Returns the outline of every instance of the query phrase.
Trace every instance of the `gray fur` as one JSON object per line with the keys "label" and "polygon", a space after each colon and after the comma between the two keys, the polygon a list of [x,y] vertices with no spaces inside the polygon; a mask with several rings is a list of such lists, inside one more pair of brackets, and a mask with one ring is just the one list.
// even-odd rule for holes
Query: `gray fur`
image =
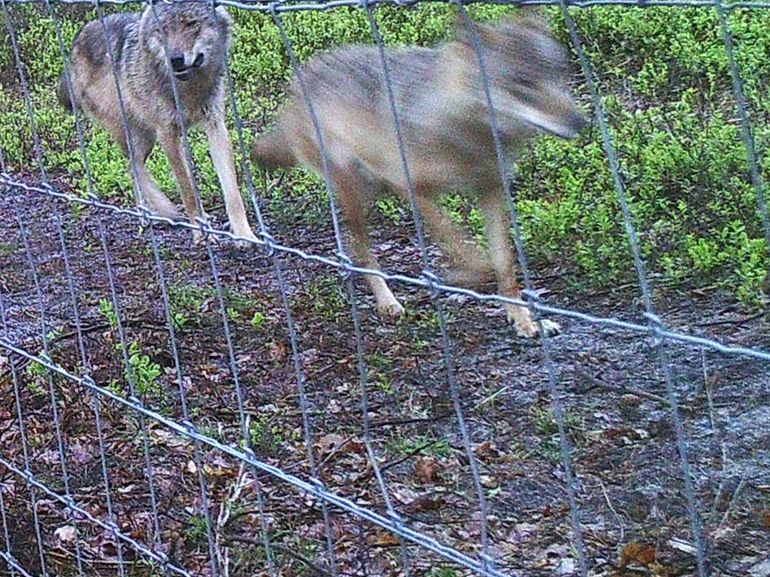
{"label": "gray fur", "polygon": [[[230,38],[231,21],[223,7],[214,9],[206,5],[189,3],[149,5],[142,13],[119,13],[85,24],[74,40],[68,70],[61,76],[57,93],[61,104],[71,111],[77,107],[107,130],[128,156],[126,129],[131,134],[132,176],[146,206],[160,216],[176,217],[179,211],[158,188],[146,170],[145,162],[157,140],[169,158],[190,221],[194,223],[198,215],[195,203],[192,173],[182,149],[181,130],[178,122],[172,80],[174,75],[184,121],[187,127],[201,126],[206,132],[212,149],[215,141],[224,151],[212,156],[223,188],[228,215],[234,234],[254,240],[237,187],[230,140],[224,125],[225,106],[223,77]],[[121,115],[118,88],[122,97],[125,119]],[[67,85],[67,72],[71,82],[73,100]]]}

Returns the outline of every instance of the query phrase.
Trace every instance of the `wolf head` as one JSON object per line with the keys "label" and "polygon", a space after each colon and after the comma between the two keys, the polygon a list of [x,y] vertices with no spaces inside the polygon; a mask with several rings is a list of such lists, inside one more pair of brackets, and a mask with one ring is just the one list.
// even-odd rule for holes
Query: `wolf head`
{"label": "wolf head", "polygon": [[229,42],[232,20],[223,7],[213,8],[207,4],[191,3],[182,4],[178,3],[149,5],[143,12],[140,24],[140,32],[144,48],[162,65],[166,67],[178,80],[185,81],[197,75],[212,70],[219,71],[224,62]]}
{"label": "wolf head", "polygon": [[[518,19],[504,21],[496,25],[476,23],[475,30],[481,45],[493,103],[502,123],[509,126],[514,124],[566,138],[574,137],[586,124],[586,120],[577,110],[574,99],[566,83],[567,69],[565,52],[557,41],[550,35],[546,24],[539,17],[527,16]],[[466,61],[474,68],[477,79],[474,84],[480,85],[478,74],[478,60],[473,45],[473,39],[469,24],[458,23],[457,40],[466,52]]]}

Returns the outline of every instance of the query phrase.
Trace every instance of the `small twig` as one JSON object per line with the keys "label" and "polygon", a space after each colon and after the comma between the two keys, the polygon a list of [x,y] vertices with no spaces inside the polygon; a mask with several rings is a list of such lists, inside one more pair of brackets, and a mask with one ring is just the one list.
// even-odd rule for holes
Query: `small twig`
{"label": "small twig", "polygon": [[[396,460],[384,464],[379,467],[380,474],[385,472],[385,471],[398,465],[408,460],[415,455],[421,452],[427,448],[438,443],[438,440],[434,440],[420,446],[406,454],[406,455]],[[374,475],[373,470],[370,470],[364,478],[367,479]]]}
{"label": "small twig", "polygon": [[[271,541],[270,544],[273,549],[282,553],[304,564],[311,570],[325,577],[334,577],[331,571],[329,571],[300,555],[281,545]],[[255,546],[262,546],[262,543],[254,539],[235,536],[229,536],[224,539],[231,542],[248,544]]]}
{"label": "small twig", "polygon": [[621,291],[629,288],[633,288],[638,285],[638,281],[633,281],[614,286],[608,289],[592,292],[590,296],[593,297],[603,296]]}
{"label": "small twig", "polygon": [[722,459],[722,469],[725,470],[728,461],[725,443],[721,435],[716,421],[715,410],[713,399],[713,383],[709,383],[708,373],[708,369],[705,350],[701,350],[702,362],[702,366],[704,382],[704,390],[706,395],[707,403],[709,410],[709,420],[711,428],[714,434],[720,442]]}
{"label": "small twig", "polygon": [[[163,323],[158,323],[144,319],[122,319],[121,322],[124,327],[141,327],[159,330],[166,330],[167,326]],[[111,324],[105,322],[81,327],[80,334],[83,335],[113,328]],[[72,338],[78,336],[77,331],[71,331],[56,336],[49,341],[49,345],[55,342]]]}
{"label": "small twig", "polygon": [[720,522],[720,528],[726,524],[739,496],[743,489],[745,485],[748,472],[744,471],[738,484],[734,492],[726,510]]}
{"label": "small twig", "polygon": [[693,326],[704,327],[727,325],[737,325],[739,326],[745,324],[762,317],[770,312],[770,310],[764,310],[760,312],[749,316],[736,319],[729,319],[697,323]]}
{"label": "small twig", "polygon": [[371,428],[381,428],[391,426],[403,425],[421,423],[431,423],[445,419],[451,416],[452,412],[447,412],[431,417],[403,419],[398,419],[378,421],[372,422],[370,425]]}
{"label": "small twig", "polygon": [[[599,388],[615,392],[623,392],[628,393],[664,404],[670,406],[669,400],[664,397],[633,387],[625,385],[612,385],[582,370],[577,370],[575,375],[589,381],[592,387]],[[694,407],[679,403],[677,405],[681,410],[694,411]]]}
{"label": "small twig", "polygon": [[474,405],[473,410],[476,410],[490,402],[494,401],[497,397],[508,390],[513,387],[512,383],[511,385],[507,385],[491,394]]}
{"label": "small twig", "polygon": [[219,512],[216,522],[216,554],[218,558],[218,563],[223,572],[224,577],[229,577],[230,556],[228,547],[222,545],[221,540],[224,530],[231,518],[231,515],[234,504],[240,499],[241,494],[248,483],[245,473],[245,462],[241,462],[238,473],[235,480],[229,488],[225,500],[221,503]]}
{"label": "small twig", "polygon": [[[708,373],[708,369],[705,351],[702,351],[702,369],[704,382],[704,386],[709,412],[709,421],[712,431],[720,445],[721,461],[721,465],[723,477],[715,494],[711,510],[716,511],[724,490],[726,474],[729,460],[728,458],[726,446],[717,426],[713,396],[713,383],[709,383]],[[721,522],[723,524],[732,505],[732,500]]]}
{"label": "small twig", "polygon": [[612,504],[609,496],[607,492],[604,484],[601,479],[598,479],[602,492],[609,509],[610,509],[617,519],[620,531],[620,535],[618,541],[623,542],[624,540],[625,530],[622,518],[615,509]]}

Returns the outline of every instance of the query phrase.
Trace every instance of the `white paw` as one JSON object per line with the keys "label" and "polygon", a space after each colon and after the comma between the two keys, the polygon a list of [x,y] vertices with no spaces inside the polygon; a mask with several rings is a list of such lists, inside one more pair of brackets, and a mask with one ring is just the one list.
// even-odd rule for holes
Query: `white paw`
{"label": "white paw", "polygon": [[393,299],[392,301],[377,304],[377,311],[380,316],[387,319],[395,319],[401,317],[405,312],[404,308],[397,300]]}
{"label": "white paw", "polygon": [[535,338],[538,334],[538,329],[536,324],[530,320],[528,318],[526,322],[514,322],[513,324],[516,335],[520,337],[527,338]]}
{"label": "white paw", "polygon": [[561,332],[561,328],[559,324],[553,321],[546,319],[540,320],[540,322],[544,335],[548,337],[557,335]]}
{"label": "white paw", "polygon": [[518,336],[526,338],[536,338],[540,333],[540,328],[542,327],[543,334],[548,337],[558,334],[561,330],[559,325],[553,321],[546,319],[542,319],[539,324],[533,320],[529,310],[523,307],[517,306],[506,307],[508,322],[514,325],[514,329]]}
{"label": "white paw", "polygon": [[233,234],[241,239],[234,242],[236,246],[241,249],[246,249],[250,247],[254,246],[254,244],[259,242],[259,240],[253,233],[250,229],[248,229],[241,231],[234,231]]}
{"label": "white paw", "polygon": [[559,325],[552,321],[545,319],[541,320],[539,327],[538,323],[527,319],[527,322],[519,322],[514,324],[514,329],[518,336],[525,338],[535,338],[540,335],[540,325],[541,325],[544,336],[549,337],[557,335],[561,330]]}

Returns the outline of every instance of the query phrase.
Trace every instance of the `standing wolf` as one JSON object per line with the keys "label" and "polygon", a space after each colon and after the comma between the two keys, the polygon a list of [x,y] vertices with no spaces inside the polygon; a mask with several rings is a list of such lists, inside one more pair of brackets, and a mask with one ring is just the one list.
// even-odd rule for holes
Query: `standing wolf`
{"label": "standing wolf", "polygon": [[[470,29],[460,23],[455,40],[435,48],[405,48],[388,50],[386,56],[416,203],[447,257],[458,267],[446,279],[456,283],[477,284],[495,274],[501,295],[521,298],[509,234],[509,222],[492,135],[489,112]],[[357,261],[367,268],[378,269],[378,262],[370,253],[366,224],[367,204],[373,196],[391,189],[406,198],[407,184],[397,144],[395,126],[378,50],[369,46],[350,46],[321,55],[306,65],[303,76],[310,101],[319,122],[330,175],[352,235],[352,248]],[[501,140],[509,156],[536,132],[545,132],[564,138],[573,137],[585,124],[566,85],[566,57],[541,20],[529,17],[493,25],[477,24],[476,29],[484,58]],[[322,159],[313,124],[299,84],[295,81],[290,90],[290,99],[274,129],[254,144],[253,157],[265,166],[284,167],[302,164],[322,172]],[[451,191],[476,195],[485,219],[485,228],[491,259],[446,216],[436,203],[439,194]],[[379,312],[385,316],[399,316],[404,310],[381,276],[367,275]],[[538,329],[527,308],[505,304],[508,319],[522,336],[536,336]],[[557,324],[543,321],[547,333],[559,331]]]}
{"label": "standing wolf", "polygon": [[[156,141],[160,143],[168,158],[181,194],[187,215],[193,224],[197,216],[193,176],[183,150],[181,128],[178,123],[172,81],[174,75],[186,126],[201,125],[208,138],[211,156],[223,190],[228,217],[235,235],[254,240],[237,185],[231,142],[224,121],[225,99],[223,75],[230,36],[231,20],[224,8],[192,3],[160,4],[148,7],[141,13],[114,14],[85,25],[74,39],[69,67],[60,79],[58,93],[60,103],[71,111],[78,107],[109,131],[133,165],[132,176],[147,208],[158,215],[173,218],[180,213],[153,181],[146,167],[146,161]],[[118,89],[123,100],[125,120],[121,112]],[[67,72],[71,80],[73,101],[67,83]],[[131,135],[131,147],[127,146],[126,129]],[[196,229],[195,238],[201,238]]]}

